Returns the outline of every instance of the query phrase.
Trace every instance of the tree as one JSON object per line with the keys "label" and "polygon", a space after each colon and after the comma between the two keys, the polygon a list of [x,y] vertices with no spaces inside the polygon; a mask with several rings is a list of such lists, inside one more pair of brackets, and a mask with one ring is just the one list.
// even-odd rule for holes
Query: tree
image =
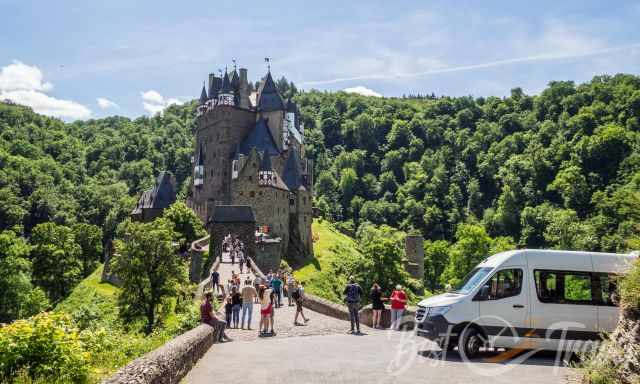
{"label": "tree", "polygon": [[202,221],[200,219],[185,203],[178,201],[173,204],[163,212],[163,217],[173,224],[174,231],[177,237],[175,239],[181,246],[181,250],[186,250],[192,242],[205,236],[206,232],[202,225]]}
{"label": "tree", "polygon": [[31,251],[31,257],[33,265],[33,281],[46,292],[49,299],[54,302],[66,296],[71,290],[82,278],[82,271],[81,248],[75,241],[72,230],[66,226],[49,223],[40,224],[34,228],[31,240],[33,247]]}
{"label": "tree", "polygon": [[444,271],[448,263],[450,245],[446,240],[427,241],[424,242],[424,260],[425,282],[425,286],[432,292],[434,292],[442,287],[440,277]]}
{"label": "tree", "polygon": [[0,322],[7,323],[17,319],[34,315],[49,305],[40,288],[33,288],[31,281],[31,264],[28,259],[31,248],[23,238],[19,237],[11,231],[0,232]]}
{"label": "tree", "polygon": [[121,316],[127,321],[143,318],[145,322],[144,330],[147,334],[151,332],[156,324],[160,306],[169,298],[175,294],[180,283],[186,281],[186,266],[172,245],[172,239],[176,236],[173,230],[173,224],[166,219],[161,218],[149,223],[143,223],[127,221],[123,222],[119,229],[121,239],[116,242],[117,253],[114,259],[114,271],[122,282],[122,291],[118,300]]}
{"label": "tree", "polygon": [[83,277],[89,276],[95,269],[101,259],[103,250],[102,242],[103,234],[101,228],[95,225],[82,223],[77,223],[71,228],[74,235],[75,242],[79,245],[81,250],[82,270]]}
{"label": "tree", "polygon": [[457,285],[468,272],[479,263],[490,255],[506,250],[515,248],[515,244],[511,238],[503,237],[492,239],[481,225],[464,223],[459,225],[456,231],[456,241],[451,247],[449,253],[449,260],[441,279],[443,284]]}

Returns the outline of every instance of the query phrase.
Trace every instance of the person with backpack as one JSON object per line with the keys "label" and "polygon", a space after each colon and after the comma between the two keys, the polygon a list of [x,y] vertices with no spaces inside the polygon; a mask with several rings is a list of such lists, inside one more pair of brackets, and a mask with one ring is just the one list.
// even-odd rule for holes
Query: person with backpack
{"label": "person with backpack", "polygon": [[303,303],[305,298],[304,293],[304,288],[302,282],[295,281],[295,286],[292,290],[291,295],[292,298],[295,302],[296,308],[296,312],[294,320],[294,326],[303,325],[298,322],[298,316],[301,315],[304,322],[305,323],[309,322],[309,318],[306,318],[303,312]]}
{"label": "person with backpack", "polygon": [[273,291],[276,296],[275,307],[279,309],[282,305],[281,301],[282,297],[282,293],[281,289],[283,284],[281,279],[280,278],[279,274],[277,274],[271,281],[271,287]]}
{"label": "person with backpack", "polygon": [[[349,277],[349,282],[346,286],[343,293],[345,296],[345,301],[349,310],[350,319],[351,325],[351,329],[349,333],[359,335],[360,333],[359,314],[359,310],[361,298],[363,291],[361,287],[355,282],[355,278],[352,276]],[[354,330],[354,324],[355,326],[355,333]]]}
{"label": "person with backpack", "polygon": [[286,278],[287,295],[288,299],[288,304],[289,306],[293,306],[295,301],[296,301],[293,297],[293,292],[297,289],[297,285],[292,273],[289,273]]}

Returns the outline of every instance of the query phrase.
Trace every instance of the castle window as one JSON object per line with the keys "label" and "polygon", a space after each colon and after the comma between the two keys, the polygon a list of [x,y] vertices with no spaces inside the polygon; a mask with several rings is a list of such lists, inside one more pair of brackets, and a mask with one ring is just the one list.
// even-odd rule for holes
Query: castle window
{"label": "castle window", "polygon": [[259,191],[259,195],[262,196],[263,195],[262,191]]}
{"label": "castle window", "polygon": [[239,194],[241,196],[243,196],[243,191],[240,191]]}
{"label": "castle window", "polygon": [[252,176],[248,176],[248,180],[251,181],[252,181]]}
{"label": "castle window", "polygon": [[255,197],[255,192],[254,191],[250,191],[250,196],[251,198]]}

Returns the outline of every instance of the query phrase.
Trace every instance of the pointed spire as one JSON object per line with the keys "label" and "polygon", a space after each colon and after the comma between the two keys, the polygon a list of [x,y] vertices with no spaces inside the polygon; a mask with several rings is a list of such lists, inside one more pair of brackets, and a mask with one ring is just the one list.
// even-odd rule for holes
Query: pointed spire
{"label": "pointed spire", "polygon": [[295,102],[290,98],[289,98],[287,102],[287,112],[292,113],[296,113],[297,115],[297,106]]}
{"label": "pointed spire", "polygon": [[222,84],[222,79],[221,77],[213,76],[211,80],[211,82],[208,94],[210,99],[216,99],[221,88]]}
{"label": "pointed spire", "polygon": [[206,90],[205,84],[203,81],[203,84],[200,99],[200,103],[201,105],[205,104],[208,98]]}
{"label": "pointed spire", "polygon": [[270,72],[268,72],[265,79],[261,84],[258,93],[258,98],[257,105],[260,110],[266,112],[281,110],[286,110],[285,105],[283,100],[278,91]]}
{"label": "pointed spire", "polygon": [[225,71],[224,76],[222,82],[222,86],[219,92],[221,94],[230,94],[233,92],[230,80],[228,74],[225,69]]}

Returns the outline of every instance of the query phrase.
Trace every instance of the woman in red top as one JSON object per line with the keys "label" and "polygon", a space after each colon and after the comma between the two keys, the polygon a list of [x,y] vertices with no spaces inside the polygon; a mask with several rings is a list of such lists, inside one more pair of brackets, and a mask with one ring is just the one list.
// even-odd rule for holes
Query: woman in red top
{"label": "woman in red top", "polygon": [[402,285],[396,285],[396,289],[395,289],[390,297],[391,305],[391,327],[395,330],[399,330],[402,316],[406,306],[407,300],[406,293],[402,289]]}

